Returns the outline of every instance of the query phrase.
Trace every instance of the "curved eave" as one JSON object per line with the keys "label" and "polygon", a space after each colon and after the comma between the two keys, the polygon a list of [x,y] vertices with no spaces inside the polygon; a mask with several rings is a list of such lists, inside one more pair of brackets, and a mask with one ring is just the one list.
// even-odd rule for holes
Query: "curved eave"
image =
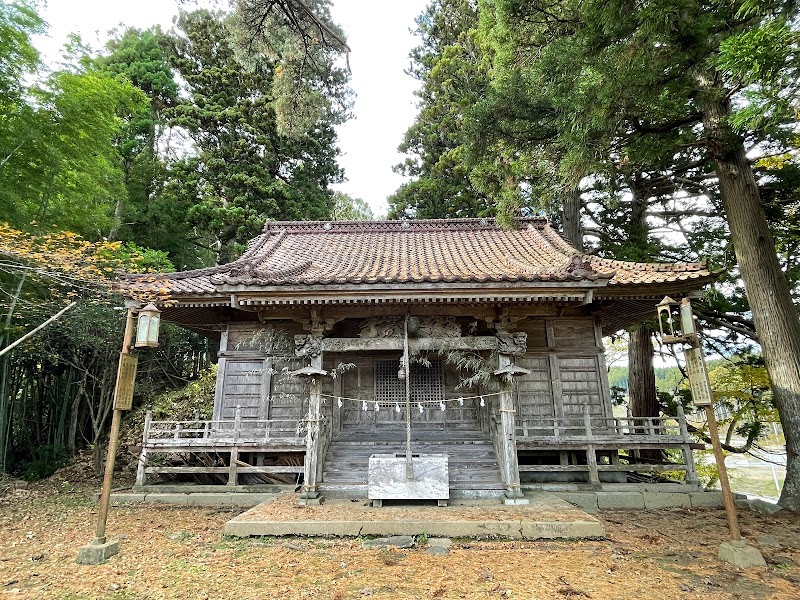
{"label": "curved eave", "polygon": [[417,285],[397,284],[377,286],[351,285],[328,286],[324,285],[310,286],[253,287],[249,286],[221,286],[212,294],[174,294],[165,303],[187,307],[216,307],[227,306],[241,308],[273,305],[348,304],[407,303],[520,302],[551,302],[586,303],[591,302],[592,294],[604,286],[605,282],[583,282],[579,285],[563,282],[536,286],[511,283],[495,283],[490,287],[478,285],[465,285],[429,284],[423,287]]}

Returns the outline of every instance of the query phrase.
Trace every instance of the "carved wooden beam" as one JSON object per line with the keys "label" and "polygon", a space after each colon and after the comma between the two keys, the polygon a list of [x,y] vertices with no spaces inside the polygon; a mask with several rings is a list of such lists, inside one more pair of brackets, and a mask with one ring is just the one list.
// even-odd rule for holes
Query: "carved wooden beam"
{"label": "carved wooden beam", "polygon": [[[409,345],[415,350],[430,351],[440,351],[459,350],[468,351],[493,350],[497,349],[498,339],[494,336],[477,336],[473,337],[447,338],[421,338],[409,341]],[[403,351],[403,339],[398,337],[387,338],[322,338],[322,351],[327,352],[354,352],[385,351]]]}

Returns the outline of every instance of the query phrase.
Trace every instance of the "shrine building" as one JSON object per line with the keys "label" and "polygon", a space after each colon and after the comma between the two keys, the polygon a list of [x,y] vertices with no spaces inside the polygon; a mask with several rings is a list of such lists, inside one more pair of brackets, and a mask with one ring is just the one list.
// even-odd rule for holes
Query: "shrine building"
{"label": "shrine building", "polygon": [[[139,489],[154,489],[161,478],[209,482],[229,490],[276,483],[296,484],[302,498],[369,496],[370,458],[381,454],[422,466],[425,455],[445,457],[447,497],[484,497],[521,498],[525,490],[568,485],[595,488],[685,471],[684,485],[698,485],[691,454],[693,445],[683,414],[635,417],[615,413],[609,388],[602,338],[655,315],[655,305],[666,295],[678,300],[714,280],[705,263],[638,263],[603,259],[582,253],[569,245],[545,218],[527,218],[504,230],[492,219],[470,219],[334,222],[269,222],[237,261],[216,267],[152,276],[125,275],[120,285],[131,296],[166,287],[169,299],[160,303],[162,318],[218,340],[218,374],[213,412],[191,421],[147,421],[137,479]],[[671,460],[652,460],[652,449],[668,450]],[[153,457],[171,456],[169,466]]]}

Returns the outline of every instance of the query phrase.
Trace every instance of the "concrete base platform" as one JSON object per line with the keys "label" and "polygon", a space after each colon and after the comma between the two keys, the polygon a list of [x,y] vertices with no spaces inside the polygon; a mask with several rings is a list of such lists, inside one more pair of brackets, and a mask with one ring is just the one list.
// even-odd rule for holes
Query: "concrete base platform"
{"label": "concrete base platform", "polygon": [[275,493],[222,492],[206,492],[174,493],[155,492],[145,493],[130,493],[120,492],[111,495],[111,502],[114,506],[137,503],[168,504],[190,506],[223,506],[252,507],[276,497]]}
{"label": "concrete base platform", "polygon": [[119,542],[116,540],[99,543],[97,539],[80,548],[76,563],[84,565],[99,565],[104,563],[112,556],[118,554],[119,550]]}
{"label": "concrete base platform", "polygon": [[226,523],[223,533],[237,537],[298,535],[355,537],[365,536],[426,535],[430,537],[465,538],[493,537],[511,539],[563,539],[602,538],[606,534],[603,524],[595,518],[565,501],[550,494],[541,493],[530,496],[528,505],[504,506],[497,500],[464,500],[452,502],[447,508],[400,502],[374,509],[366,502],[353,502],[346,500],[327,500],[324,505],[309,507],[299,513],[293,500],[280,497],[272,501],[261,504]]}
{"label": "concrete base platform", "polygon": [[609,491],[605,489],[601,491],[555,491],[549,492],[589,513],[593,513],[604,510],[657,510],[671,508],[718,508],[723,506],[722,493],[717,491],[699,492],[680,492],[661,490],[657,491],[643,490]]}

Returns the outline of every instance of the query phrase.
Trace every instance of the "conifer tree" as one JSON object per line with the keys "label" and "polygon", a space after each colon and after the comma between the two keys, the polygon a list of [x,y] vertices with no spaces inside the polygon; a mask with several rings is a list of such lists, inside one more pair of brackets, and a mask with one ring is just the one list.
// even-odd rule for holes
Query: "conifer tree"
{"label": "conifer tree", "polygon": [[[554,136],[546,144],[555,151],[562,176],[573,181],[597,173],[607,173],[614,162],[651,164],[660,157],[691,156],[694,164],[674,165],[671,172],[692,166],[711,172],[724,212],[786,437],[788,459],[787,476],[780,502],[785,507],[800,509],[800,319],[776,253],[776,246],[762,206],[758,184],[747,156],[748,147],[785,144],[787,128],[795,119],[792,103],[798,85],[796,5],[779,2],[709,2],[678,0],[638,2],[623,0],[588,2],[561,1],[481,0],[481,24],[484,41],[496,52],[493,79],[499,96],[522,95],[530,105],[540,106]],[[484,115],[492,110],[491,101],[484,106]]]}

